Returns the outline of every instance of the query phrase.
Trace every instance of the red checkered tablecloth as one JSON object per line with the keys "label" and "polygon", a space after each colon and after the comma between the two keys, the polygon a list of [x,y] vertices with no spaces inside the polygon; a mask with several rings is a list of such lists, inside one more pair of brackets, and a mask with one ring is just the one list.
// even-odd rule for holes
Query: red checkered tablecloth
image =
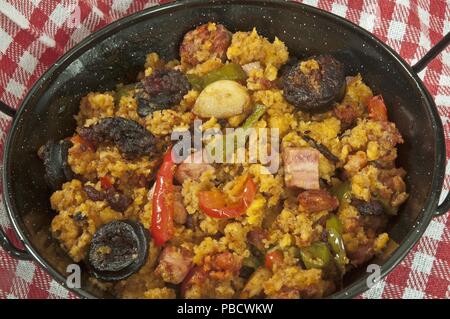
{"label": "red checkered tablecloth", "polygon": [[[16,108],[35,81],[64,53],[89,34],[117,19],[158,3],[154,0],[0,0],[0,100]],[[397,51],[409,63],[414,63],[450,30],[450,0],[306,0],[300,1],[340,15],[364,27]],[[382,281],[359,298],[450,298],[450,219],[446,216],[434,218],[417,245],[399,266]],[[14,260],[0,247],[0,298],[77,298],[57,283],[35,262]],[[433,61],[420,75],[436,102],[445,128],[448,148],[450,139],[450,47]],[[3,143],[10,124],[10,119],[0,114],[0,152],[3,152]],[[4,212],[3,203],[0,203],[0,225],[12,233],[9,222]],[[450,180],[447,175],[444,188],[449,189]]]}

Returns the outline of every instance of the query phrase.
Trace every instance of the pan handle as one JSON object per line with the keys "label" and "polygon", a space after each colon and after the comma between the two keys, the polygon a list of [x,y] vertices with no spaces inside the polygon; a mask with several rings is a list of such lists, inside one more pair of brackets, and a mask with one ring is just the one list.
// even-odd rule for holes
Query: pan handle
{"label": "pan handle", "polygon": [[5,102],[0,101],[0,112],[1,112],[8,116],[13,117],[15,116],[16,112],[17,111],[13,108],[4,103]]}
{"label": "pan handle", "polygon": [[25,250],[20,249],[14,246],[2,228],[0,226],[0,245],[10,256],[20,260],[31,260],[32,258],[30,254]]}
{"label": "pan handle", "polygon": [[449,211],[450,209],[450,191],[449,191],[444,199],[441,204],[439,204],[436,210],[435,215],[435,216],[439,216],[443,215]]}
{"label": "pan handle", "polygon": [[10,256],[20,260],[31,260],[32,258],[30,254],[25,250],[16,247],[11,241],[1,226],[0,227],[0,245]]}
{"label": "pan handle", "polygon": [[[25,250],[16,247],[11,241],[1,226],[0,227],[0,246],[12,257],[16,258],[20,260],[31,260],[32,258],[30,254]],[[3,175],[3,168],[4,167],[0,166],[0,187],[2,187],[1,183]]]}
{"label": "pan handle", "polygon": [[[417,63],[412,66],[412,69],[417,73],[421,72],[430,62],[450,44],[450,31],[445,36],[424,55]],[[450,209],[450,190],[444,199],[441,204],[439,204],[435,212],[435,216],[439,216],[447,213]]]}
{"label": "pan handle", "polygon": [[412,66],[412,69],[417,73],[421,72],[433,59],[447,47],[450,43],[450,32],[448,32],[445,36],[426,53],[417,63]]}
{"label": "pan handle", "polygon": [[[15,247],[0,225],[0,246],[11,256],[20,260],[31,260],[32,258],[30,254],[25,250]],[[12,108],[0,101],[0,112],[4,113],[4,114],[9,116],[14,117],[16,111]],[[2,186],[1,183],[3,175],[3,168],[0,163],[0,186]]]}

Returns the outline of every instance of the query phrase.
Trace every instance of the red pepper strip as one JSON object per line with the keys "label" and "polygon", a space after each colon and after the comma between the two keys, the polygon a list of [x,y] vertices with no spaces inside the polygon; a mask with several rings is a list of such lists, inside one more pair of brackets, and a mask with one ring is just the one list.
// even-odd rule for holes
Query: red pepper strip
{"label": "red pepper strip", "polygon": [[107,176],[102,176],[104,177],[100,177],[100,181],[102,189],[107,190],[113,187],[113,185],[109,177]]}
{"label": "red pepper strip", "polygon": [[382,95],[378,95],[373,97],[368,101],[368,106],[369,114],[370,118],[377,121],[388,121],[387,110]]}
{"label": "red pepper strip", "polygon": [[172,148],[170,147],[163,158],[163,162],[157,174],[152,201],[152,214],[151,233],[156,245],[160,246],[172,238],[174,231],[173,219],[174,209],[174,191],[173,178],[176,165],[174,163],[172,156]]}
{"label": "red pepper strip", "polygon": [[245,189],[244,187],[242,199],[244,201],[245,209],[249,207],[253,201],[256,194],[256,185],[252,179],[252,178],[249,177],[246,182]]}
{"label": "red pepper strip", "polygon": [[204,191],[199,193],[199,206],[202,211],[206,214],[211,217],[218,218],[234,218],[239,216],[243,214],[250,205],[255,197],[256,191],[256,186],[252,179],[248,178],[246,182],[242,197],[235,203],[227,205],[226,202],[225,196],[223,193],[216,191]]}

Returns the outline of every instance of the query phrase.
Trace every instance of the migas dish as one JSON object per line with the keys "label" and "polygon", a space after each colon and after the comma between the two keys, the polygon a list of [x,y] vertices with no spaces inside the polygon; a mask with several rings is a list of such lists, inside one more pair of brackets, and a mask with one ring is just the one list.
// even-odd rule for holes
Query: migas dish
{"label": "migas dish", "polygon": [[[336,290],[341,283],[335,277],[351,264],[363,264],[374,251],[384,246],[388,237],[375,229],[363,228],[364,243],[352,239],[351,213],[366,215],[370,225],[380,224],[379,214],[392,213],[406,199],[402,171],[394,169],[390,175],[386,173],[395,158],[395,143],[406,141],[399,149],[399,163],[408,173],[406,183],[412,195],[385,229],[400,246],[391,255],[380,261],[382,276],[391,270],[415,243],[428,224],[436,209],[442,213],[447,211],[448,201],[437,207],[444,172],[445,150],[441,124],[428,93],[412,70],[393,52],[360,28],[338,17],[304,5],[281,2],[219,2],[209,4],[193,1],[182,6],[178,3],[150,9],[121,20],[91,36],[65,55],[32,89],[15,118],[6,147],[4,185],[8,213],[27,250],[60,282],[64,282],[64,269],[71,260],[63,256],[58,245],[44,246],[42,239],[52,219],[52,231],[75,261],[89,258],[82,289],[74,289],[84,297],[107,296],[89,282],[90,275],[106,281],[128,278],[109,290],[120,296],[143,297],[215,297],[207,288],[217,280],[237,288],[224,297],[253,297],[252,292],[273,297],[319,297]],[[180,186],[158,187],[157,181],[151,201],[146,201],[150,186],[150,173],[159,170],[156,177],[164,186],[170,177],[171,161],[160,161],[168,142],[164,138],[173,128],[166,122],[171,118],[188,127],[194,115],[207,120],[214,116],[221,126],[241,126],[250,121],[250,127],[262,121],[279,128],[288,127],[282,134],[282,150],[285,174],[266,181],[270,190],[261,190],[263,178],[249,169],[227,176],[218,166],[206,164],[202,168],[215,170],[202,175],[202,182],[189,181],[181,185],[184,205],[192,187],[203,188],[198,194],[199,206],[187,205],[188,214],[174,214],[174,230],[170,231],[162,208],[158,226],[152,223],[149,212],[163,206],[164,196]],[[77,132],[70,144],[45,142],[62,140],[74,132],[73,115],[78,113],[79,100],[90,91],[108,91],[123,80],[124,69],[138,71],[144,63],[143,58],[148,52],[157,52],[168,61],[177,57],[178,45],[186,32],[203,23],[202,27],[188,34],[181,46],[181,66],[174,62],[164,63],[154,55],[148,56],[143,80],[136,85],[122,87],[116,94],[91,94],[82,99]],[[252,225],[242,213],[246,209],[258,213],[258,202],[284,203],[285,209],[275,209],[275,226]],[[344,278],[343,288],[331,297],[350,297],[367,289],[364,267],[350,271]],[[391,185],[388,203],[379,188],[374,201],[367,197],[367,189],[357,190],[358,182],[371,174],[384,176],[382,184]],[[351,147],[357,132],[382,132],[371,144],[342,158],[343,140]],[[327,230],[322,239],[302,228],[303,238],[287,228],[289,216],[302,221],[299,225],[316,224]],[[283,277],[283,271],[289,271],[300,282],[279,291],[269,283]],[[65,180],[73,180],[52,196],[52,205],[60,214],[49,216],[48,191],[44,175],[57,190]],[[151,25],[164,26],[169,15],[179,26],[179,30],[164,36]],[[414,67],[419,70],[449,42],[448,36]],[[354,196],[346,196],[345,184],[336,181],[335,165],[342,168]],[[204,239],[214,234],[215,218],[233,217],[215,238]],[[182,163],[174,174],[176,179],[192,176],[193,171]],[[108,63],[127,66],[114,68],[102,84],[94,80],[108,68]],[[263,55],[256,57],[240,49],[259,43]],[[4,246],[18,257],[27,258],[28,252],[16,250],[3,235]],[[73,60],[86,69],[72,79],[68,76]],[[119,250],[110,245],[111,234],[125,234]],[[334,145],[320,135],[324,129],[338,136],[339,145]],[[255,33],[235,33],[241,30],[249,31],[254,27],[272,41],[275,35],[281,38],[270,43]],[[226,106],[213,92],[230,92],[232,99]],[[116,172],[106,163],[95,162],[95,152],[115,163]],[[390,120],[396,124],[401,134],[388,122],[383,100],[371,92],[384,95]],[[200,239],[194,239],[179,229],[197,228]],[[118,177],[131,164],[138,177]],[[128,288],[139,282],[147,282],[148,289],[138,292]],[[251,243],[252,255],[238,249],[238,243]],[[204,50],[202,37],[212,41],[214,50]],[[57,113],[59,101],[67,103],[67,114]],[[218,193],[231,197],[244,193],[228,205]],[[36,152],[42,145],[41,154],[47,165],[36,162]],[[73,93],[66,90],[71,80],[80,83]],[[308,170],[298,166],[297,158],[307,159]],[[28,136],[26,127],[46,127]],[[115,219],[134,219],[141,223],[111,222]],[[286,197],[281,200],[275,193],[279,184]],[[287,50],[302,61],[287,61]],[[127,131],[137,139],[131,142],[122,138]],[[265,11],[264,15],[249,19],[254,10]],[[269,233],[262,248],[260,230]],[[315,41],[317,31],[323,31],[323,42]],[[274,22],[268,29],[263,17],[271,17]],[[198,278],[203,278],[204,291],[196,286]],[[85,232],[84,242],[72,230]],[[265,255],[265,265],[258,266],[258,258]],[[301,277],[315,284],[301,286]],[[230,234],[241,235],[246,239],[236,241]],[[152,30],[152,37],[135,31]],[[344,75],[363,75],[344,81]],[[319,214],[324,214],[321,222],[312,219]],[[177,273],[170,271],[176,258]],[[306,22],[300,26],[292,22],[299,19]],[[145,253],[148,242],[150,246],[147,263]],[[116,253],[129,257],[115,260]],[[117,106],[111,115],[108,104]],[[301,126],[302,130],[291,131],[291,127]],[[272,105],[269,101],[289,101]],[[384,63],[375,66],[373,58]],[[165,78],[166,87],[157,84]],[[106,175],[96,171],[103,166]],[[298,242],[293,245],[285,242],[290,239]],[[132,60],[128,53],[135,47]],[[414,124],[406,123],[407,114]],[[328,118],[322,114],[331,108]],[[338,218],[332,213],[339,207]],[[276,20],[281,15],[292,18]],[[219,24],[205,24],[212,19]],[[99,53],[95,64],[93,52]],[[92,171],[88,164],[97,163]],[[324,180],[320,186],[317,174]],[[151,228],[151,241],[146,233]],[[392,77],[385,76],[388,68]]]}

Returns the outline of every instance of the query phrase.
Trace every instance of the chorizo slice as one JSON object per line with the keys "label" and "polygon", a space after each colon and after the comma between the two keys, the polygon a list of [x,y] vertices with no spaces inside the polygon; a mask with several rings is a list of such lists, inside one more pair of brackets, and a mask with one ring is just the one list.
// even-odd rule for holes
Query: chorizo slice
{"label": "chorizo slice", "polygon": [[338,208],[339,204],[338,199],[330,194],[326,190],[320,189],[316,190],[308,190],[301,193],[298,198],[299,202],[300,209],[311,213],[322,211],[332,211]]}
{"label": "chorizo slice", "polygon": [[213,166],[207,163],[202,160],[202,152],[200,151],[192,154],[187,158],[180,164],[178,165],[174,176],[176,180],[181,184],[187,179],[198,180],[205,171],[210,170],[214,170]]}
{"label": "chorizo slice", "polygon": [[181,63],[193,66],[206,61],[210,59],[217,58],[225,61],[227,49],[231,43],[231,38],[232,34],[222,24],[209,23],[198,26],[197,28],[186,33],[180,47],[180,51]]}

